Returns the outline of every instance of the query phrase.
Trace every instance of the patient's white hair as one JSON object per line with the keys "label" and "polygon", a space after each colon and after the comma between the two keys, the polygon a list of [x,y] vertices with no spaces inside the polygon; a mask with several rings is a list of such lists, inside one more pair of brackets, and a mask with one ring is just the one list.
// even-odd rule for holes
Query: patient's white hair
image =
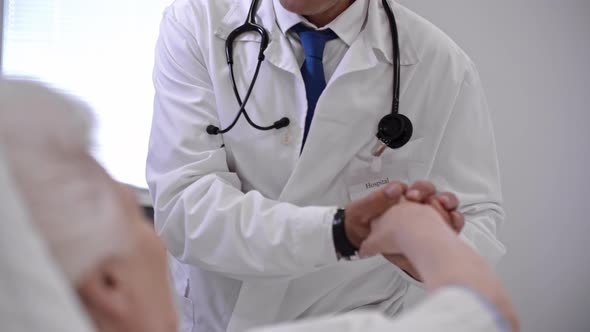
{"label": "patient's white hair", "polygon": [[86,104],[40,84],[22,80],[0,78],[0,142],[3,146],[14,176],[33,220],[40,230],[59,266],[71,282],[75,284],[105,258],[120,255],[128,248],[128,237],[122,204],[117,198],[115,183],[89,153],[91,145],[92,114]]}

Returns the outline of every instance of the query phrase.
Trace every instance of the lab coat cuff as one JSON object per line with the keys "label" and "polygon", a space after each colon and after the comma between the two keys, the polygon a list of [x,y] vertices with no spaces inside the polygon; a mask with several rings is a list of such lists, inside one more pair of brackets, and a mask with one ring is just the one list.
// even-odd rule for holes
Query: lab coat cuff
{"label": "lab coat cuff", "polygon": [[312,268],[318,268],[338,262],[332,235],[332,225],[337,208],[335,207],[309,207],[304,209],[304,215],[299,218],[298,229],[299,240],[296,242],[297,246],[296,251],[304,266],[308,266]]}
{"label": "lab coat cuff", "polygon": [[402,270],[402,277],[406,280],[412,285],[420,289],[425,290],[426,290],[425,284],[421,281],[416,279],[406,271]]}
{"label": "lab coat cuff", "polygon": [[408,273],[406,271],[395,265],[392,266],[398,271],[398,272],[404,280],[408,282],[411,285],[423,290],[426,290],[424,283],[418,280],[413,277]]}
{"label": "lab coat cuff", "polygon": [[494,267],[506,253],[506,248],[498,241],[488,236],[477,229],[472,223],[466,222],[466,223],[459,237],[468,245],[482,256]]}

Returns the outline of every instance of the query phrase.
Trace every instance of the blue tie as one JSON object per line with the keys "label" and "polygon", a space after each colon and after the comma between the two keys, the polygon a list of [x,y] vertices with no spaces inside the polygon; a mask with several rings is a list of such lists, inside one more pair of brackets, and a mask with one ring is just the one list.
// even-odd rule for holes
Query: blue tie
{"label": "blue tie", "polygon": [[322,60],[326,43],[331,40],[338,37],[331,29],[323,30],[317,30],[308,27],[302,24],[298,24],[293,28],[298,34],[305,52],[305,60],[301,69],[302,76],[305,84],[308,106],[303,139],[302,149],[306,141],[317,103],[320,96],[326,86],[326,82]]}

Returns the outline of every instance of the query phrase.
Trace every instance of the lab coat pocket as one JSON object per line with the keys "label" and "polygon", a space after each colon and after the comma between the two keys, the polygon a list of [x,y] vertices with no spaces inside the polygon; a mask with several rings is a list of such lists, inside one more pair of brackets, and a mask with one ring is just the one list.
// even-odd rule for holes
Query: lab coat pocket
{"label": "lab coat pocket", "polygon": [[346,173],[345,180],[350,200],[355,200],[363,197],[373,192],[394,181],[400,181],[404,183],[411,183],[423,177],[426,172],[426,164],[423,160],[423,153],[422,146],[423,138],[420,137],[410,141],[404,147],[395,150],[387,148],[381,157],[374,157],[370,152],[377,142],[376,138],[372,140],[352,159],[347,168]]}
{"label": "lab coat pocket", "polygon": [[195,324],[194,321],[194,308],[192,300],[182,295],[176,294],[175,299],[176,300],[177,312],[179,316],[179,325],[178,332],[192,332]]}
{"label": "lab coat pocket", "polygon": [[171,281],[173,282],[172,286],[174,290],[174,297],[178,319],[178,332],[192,332],[195,324],[194,313],[194,306],[193,301],[189,298],[190,294],[189,275],[186,267],[170,254],[168,254],[168,258]]}

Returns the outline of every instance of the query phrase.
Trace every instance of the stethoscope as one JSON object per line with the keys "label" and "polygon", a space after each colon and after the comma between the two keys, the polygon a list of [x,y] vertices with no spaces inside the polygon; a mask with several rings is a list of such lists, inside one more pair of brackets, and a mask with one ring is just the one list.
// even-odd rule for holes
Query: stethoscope
{"label": "stethoscope", "polygon": [[[230,75],[235,96],[240,108],[233,122],[225,130],[210,124],[206,130],[208,134],[213,135],[224,134],[230,131],[236,124],[242,114],[250,125],[256,129],[264,131],[283,128],[289,126],[290,122],[289,118],[284,117],[269,126],[260,126],[253,122],[247,113],[245,108],[257,79],[261,65],[265,58],[264,54],[269,42],[268,32],[261,26],[257,24],[255,18],[259,0],[253,0],[245,23],[234,30],[228,35],[225,46],[227,62],[230,70]],[[393,86],[394,94],[391,113],[383,117],[378,124],[377,136],[378,142],[371,152],[376,157],[381,156],[387,147],[397,149],[405,145],[411,138],[413,131],[413,125],[409,118],[399,113],[400,79],[400,54],[397,25],[394,14],[387,0],[381,0],[386,11],[390,24],[393,46],[394,69]],[[233,67],[233,44],[237,37],[247,32],[254,32],[260,36],[260,46],[256,68],[253,78],[243,101],[237,88]]]}

